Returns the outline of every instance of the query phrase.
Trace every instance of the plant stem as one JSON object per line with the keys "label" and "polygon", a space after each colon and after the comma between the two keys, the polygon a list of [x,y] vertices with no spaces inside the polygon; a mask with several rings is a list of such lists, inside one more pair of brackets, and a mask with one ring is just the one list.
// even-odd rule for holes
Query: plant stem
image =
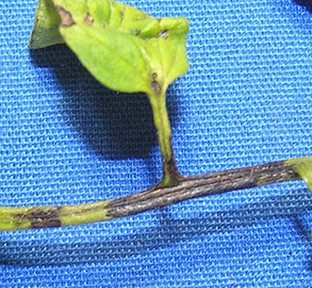
{"label": "plant stem", "polygon": [[[219,194],[242,189],[262,186],[274,183],[298,180],[303,176],[298,174],[298,168],[303,167],[308,167],[312,162],[311,158],[304,158],[287,161],[275,162],[258,166],[254,166],[198,176],[180,178],[176,185],[169,187],[162,187],[158,186],[146,191],[117,199],[100,202],[79,205],[67,206],[25,207],[18,208],[0,207],[0,231],[28,229],[77,225],[109,220],[141,213],[145,211],[167,206],[176,203],[195,198]],[[305,180],[311,181],[311,178]]]}
{"label": "plant stem", "polygon": [[154,123],[157,131],[160,148],[162,157],[163,167],[163,178],[159,186],[166,187],[172,186],[176,185],[181,177],[178,170],[175,160],[174,153],[172,145],[172,136],[171,127],[166,105],[166,96],[164,91],[158,95],[156,94],[149,95],[149,97],[153,113]]}

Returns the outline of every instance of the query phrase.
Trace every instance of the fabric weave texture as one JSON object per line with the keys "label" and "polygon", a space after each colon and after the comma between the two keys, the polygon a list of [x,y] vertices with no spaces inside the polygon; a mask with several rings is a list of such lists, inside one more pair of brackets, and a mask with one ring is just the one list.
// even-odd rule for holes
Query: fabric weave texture
{"label": "fabric weave texture", "polygon": [[[0,233],[0,287],[312,287],[312,196],[302,181],[246,190],[191,201],[116,221],[68,228]],[[121,2],[140,8],[156,17],[188,17],[191,27],[188,42],[189,72],[169,88],[168,101],[173,131],[173,141],[179,170],[187,176],[279,160],[312,155],[312,12],[307,0],[305,6],[293,0],[220,1],[170,0],[125,0]],[[161,160],[149,102],[144,95],[117,94],[98,84],[82,66],[70,50],[63,45],[35,51],[28,50],[28,40],[32,29],[37,0],[1,0],[0,9],[0,205],[16,206],[27,205],[75,204],[119,197],[143,190],[157,183],[161,176]]]}

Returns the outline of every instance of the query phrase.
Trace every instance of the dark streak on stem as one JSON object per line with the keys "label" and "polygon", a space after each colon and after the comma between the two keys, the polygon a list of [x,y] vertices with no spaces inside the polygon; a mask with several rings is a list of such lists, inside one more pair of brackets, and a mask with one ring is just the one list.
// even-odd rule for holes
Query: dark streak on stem
{"label": "dark streak on stem", "polygon": [[173,157],[170,159],[165,161],[165,170],[168,171],[170,176],[177,181],[177,185],[179,182],[181,178],[182,180],[182,176],[179,174],[175,159]]}
{"label": "dark streak on stem", "polygon": [[15,216],[15,219],[17,223],[21,222],[24,218],[26,218],[30,221],[32,230],[33,229],[45,228],[54,227],[60,227],[62,226],[61,222],[59,218],[59,213],[60,207],[52,207],[46,210],[43,210],[39,208],[38,209],[34,208],[32,212],[26,215],[24,214],[19,214]]}
{"label": "dark streak on stem", "polygon": [[275,162],[258,166],[237,169],[219,173],[216,173],[193,177],[181,177],[177,185],[172,187],[157,187],[153,189],[111,201],[108,210],[108,216],[112,218],[116,218],[128,216],[140,213],[145,211],[170,205],[176,203],[195,198],[225,193],[231,191],[261,186],[281,182],[297,180],[301,178],[294,172],[292,167],[285,165],[285,162]]}
{"label": "dark streak on stem", "polygon": [[296,164],[292,165],[284,161],[282,162],[275,162],[258,166],[242,168],[216,173],[189,177],[177,176],[177,182],[171,186],[158,186],[144,192],[140,192],[132,195],[113,200],[104,201],[76,206],[32,207],[21,209],[23,212],[15,214],[13,213],[10,221],[14,222],[13,230],[25,229],[25,220],[31,223],[28,228],[34,229],[56,227],[71,225],[76,225],[94,222],[109,220],[141,213],[150,210],[185,201],[190,199],[224,193],[237,190],[267,185],[281,182],[299,180],[300,176],[295,172]]}
{"label": "dark streak on stem", "polygon": [[172,154],[170,159],[163,158],[163,164],[164,170],[163,179],[160,183],[156,188],[167,186],[165,187],[174,186],[175,186],[179,184],[183,177],[179,172],[178,169],[173,152],[173,150],[172,149]]}

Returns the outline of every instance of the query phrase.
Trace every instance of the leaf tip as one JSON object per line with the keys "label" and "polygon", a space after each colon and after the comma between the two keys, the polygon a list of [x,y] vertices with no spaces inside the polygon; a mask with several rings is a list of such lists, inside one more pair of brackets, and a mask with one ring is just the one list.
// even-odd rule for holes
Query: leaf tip
{"label": "leaf tip", "polygon": [[33,30],[30,38],[29,45],[29,49],[34,49],[45,48],[45,47],[57,44],[63,44],[64,42],[62,36],[60,35],[58,27],[59,27],[60,19],[58,14],[51,0],[39,0]]}

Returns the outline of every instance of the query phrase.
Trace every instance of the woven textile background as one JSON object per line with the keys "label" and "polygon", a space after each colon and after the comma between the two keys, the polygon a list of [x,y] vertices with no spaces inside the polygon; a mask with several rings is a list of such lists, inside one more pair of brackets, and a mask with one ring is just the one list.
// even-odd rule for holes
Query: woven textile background
{"label": "woven textile background", "polygon": [[[193,200],[166,208],[111,222],[60,229],[0,233],[0,287],[312,287],[312,196],[301,181],[236,192],[204,199]],[[123,0],[157,17],[170,16],[185,16],[190,20],[191,28],[188,41],[189,73],[177,81],[169,90],[168,100],[174,135],[174,145],[180,170],[184,174],[197,174],[284,159],[312,155],[312,8],[291,0],[222,0],[218,1],[178,0]],[[143,190],[157,183],[161,176],[161,162],[151,112],[146,98],[141,95],[116,94],[97,83],[79,63],[74,55],[64,45],[36,51],[29,51],[27,46],[33,23],[37,0],[1,0],[0,7],[0,205],[18,206],[23,205],[74,204],[118,197]]]}

